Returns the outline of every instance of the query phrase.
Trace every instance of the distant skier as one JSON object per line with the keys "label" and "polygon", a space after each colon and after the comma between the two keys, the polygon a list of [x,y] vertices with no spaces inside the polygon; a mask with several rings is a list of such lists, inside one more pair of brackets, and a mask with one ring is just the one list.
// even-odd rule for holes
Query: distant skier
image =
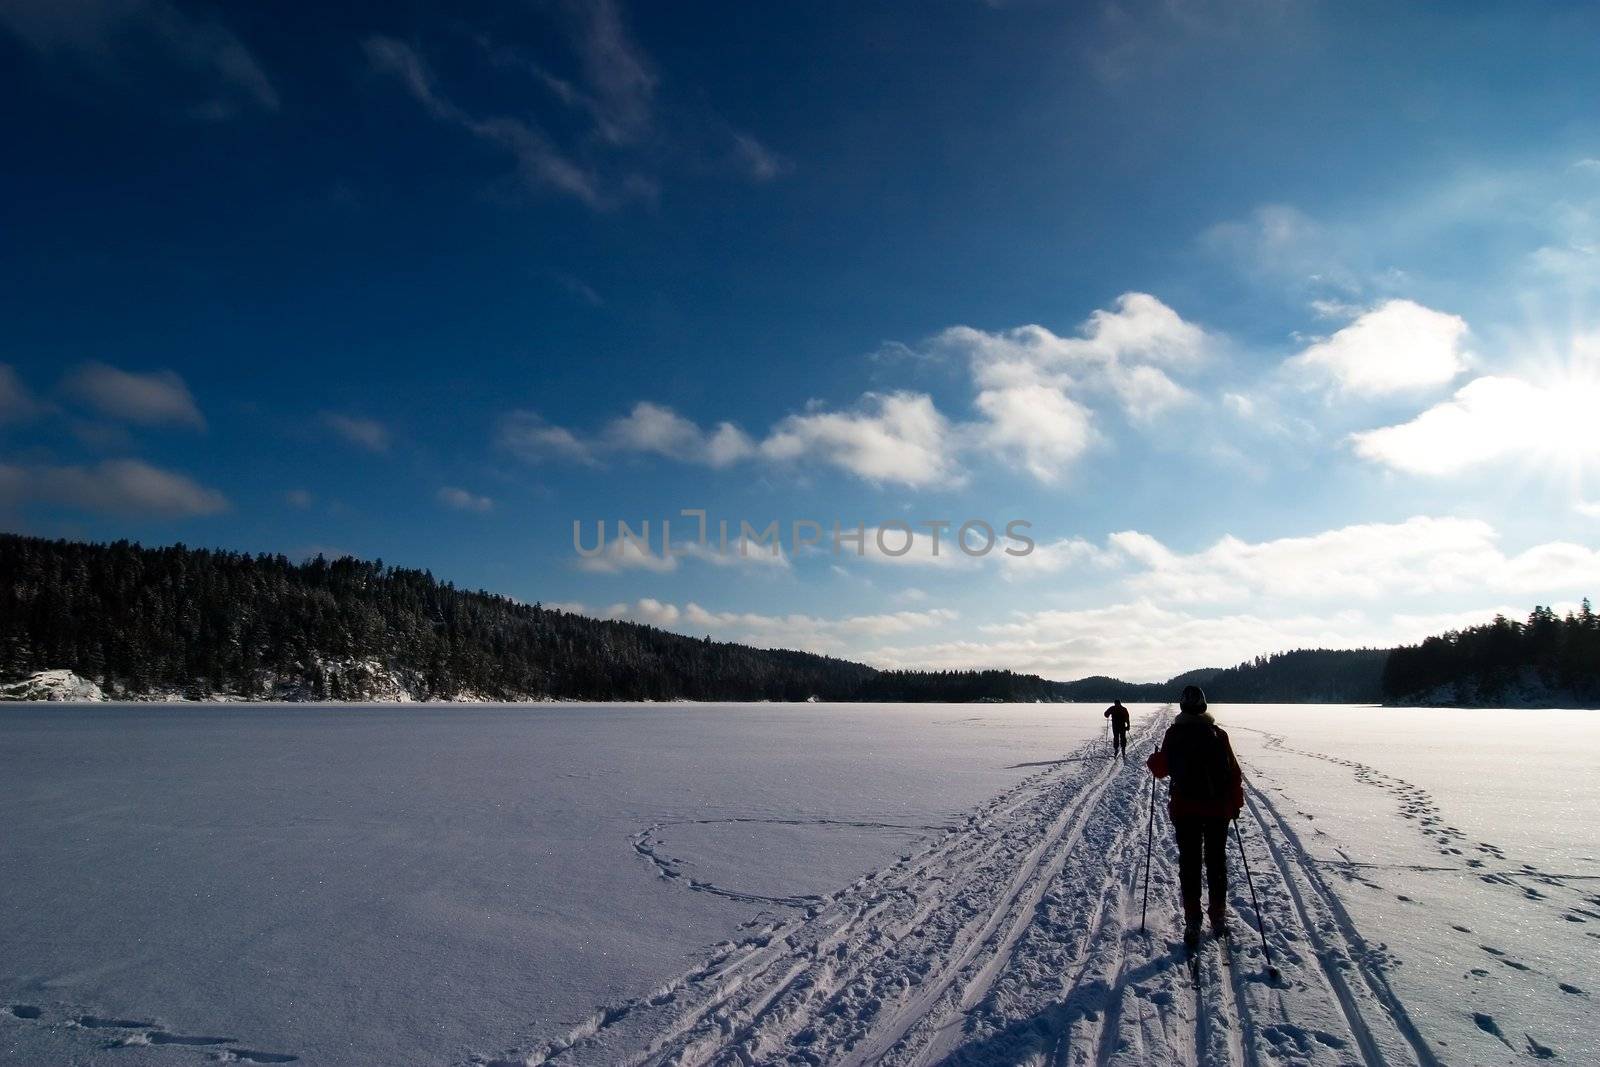
{"label": "distant skier", "polygon": [[1185,917],[1184,942],[1191,951],[1198,945],[1201,917],[1201,863],[1207,873],[1209,914],[1212,931],[1218,937],[1226,937],[1227,875],[1226,853],[1228,825],[1244,807],[1242,772],[1227,736],[1207,710],[1206,696],[1198,686],[1188,686],[1181,692],[1180,712],[1167,730],[1160,748],[1146,762],[1155,778],[1171,777],[1169,813],[1174,827],[1179,854],[1180,887]]}
{"label": "distant skier", "polygon": [[1110,719],[1113,741],[1113,753],[1119,753],[1126,760],[1126,739],[1130,721],[1130,714],[1127,708],[1118,700],[1103,713],[1105,718]]}

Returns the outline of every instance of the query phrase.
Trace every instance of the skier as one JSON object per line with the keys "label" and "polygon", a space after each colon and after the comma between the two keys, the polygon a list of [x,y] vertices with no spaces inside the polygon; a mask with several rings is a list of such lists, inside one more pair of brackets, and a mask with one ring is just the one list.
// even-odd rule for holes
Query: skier
{"label": "skier", "polygon": [[1118,699],[1103,713],[1110,721],[1113,738],[1113,753],[1120,753],[1126,760],[1126,739],[1130,721],[1130,714],[1127,708]]}
{"label": "skier", "polygon": [[1215,937],[1226,937],[1227,874],[1226,857],[1228,824],[1244,807],[1242,772],[1227,736],[1207,710],[1206,696],[1199,687],[1190,685],[1181,692],[1180,711],[1166,733],[1161,746],[1146,762],[1155,778],[1171,777],[1169,811],[1174,828],[1179,854],[1180,886],[1185,917],[1184,944],[1191,952],[1198,946],[1201,918],[1201,869],[1203,863],[1207,877],[1210,926]]}

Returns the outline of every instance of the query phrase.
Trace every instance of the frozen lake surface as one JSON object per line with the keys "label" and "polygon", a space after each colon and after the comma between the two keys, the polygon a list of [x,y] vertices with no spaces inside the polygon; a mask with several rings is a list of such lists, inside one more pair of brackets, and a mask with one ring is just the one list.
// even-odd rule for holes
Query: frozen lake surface
{"label": "frozen lake surface", "polygon": [[1138,706],[1129,768],[1104,759],[1099,705],[36,706],[0,710],[0,1061],[26,1063],[300,1062],[304,1064],[727,1061],[818,1063],[1495,1063],[1588,1056],[1600,973],[1600,715],[1584,712],[1498,712],[1259,706],[1217,707],[1252,781],[1244,836],[1281,982],[1267,982],[1248,892],[1234,862],[1236,951],[1204,950],[1198,987],[1171,947],[1177,921],[1170,833],[1157,813],[1148,938],[1136,934],[1150,784],[1140,766],[1166,714]]}

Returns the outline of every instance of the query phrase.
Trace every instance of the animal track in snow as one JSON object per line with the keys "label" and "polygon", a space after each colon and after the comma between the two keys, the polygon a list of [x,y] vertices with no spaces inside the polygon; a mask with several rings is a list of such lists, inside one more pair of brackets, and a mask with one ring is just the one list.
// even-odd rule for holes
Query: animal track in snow
{"label": "animal track in snow", "polygon": [[91,1015],[80,1015],[74,1020],[79,1026],[91,1029],[154,1029],[157,1025],[152,1022],[105,1018]]}
{"label": "animal track in snow", "polygon": [[[1426,789],[1356,760],[1291,747],[1283,736],[1265,730],[1237,727],[1259,734],[1267,748],[1348,768],[1360,782],[1383,790],[1394,797],[1401,817],[1416,824],[1418,831],[1430,840],[1441,856],[1460,857],[1467,867],[1477,871],[1485,869],[1486,861],[1478,857],[1467,858],[1467,848],[1500,864],[1508,860],[1501,846],[1486,841],[1470,842],[1460,828],[1445,822],[1432,796]],[[1521,864],[1514,870],[1494,871],[1478,874],[1483,883],[1512,889],[1525,900],[1555,902],[1550,894],[1525,883],[1532,881],[1549,888],[1581,893],[1572,882],[1586,876],[1582,875],[1561,875],[1543,871],[1530,864]],[[1375,888],[1382,888],[1342,869],[1344,878]],[[1560,917],[1570,922],[1572,911],[1583,912],[1557,904],[1562,910]],[[1345,856],[1347,867],[1356,866]],[[1593,902],[1596,898],[1584,896],[1585,901]]]}
{"label": "animal track in snow", "polygon": [[[69,1012],[57,1022],[47,1016],[45,1010],[35,1005],[15,1003],[4,1008],[6,1012],[17,1019],[46,1026],[58,1027],[64,1032],[79,1032],[99,1035],[100,1047],[107,1049],[139,1047],[210,1048],[232,1045],[237,1039],[230,1036],[179,1033],[165,1028],[155,1021],[96,1014],[92,1012]],[[242,1047],[225,1047],[212,1052],[212,1059],[217,1062],[234,1063],[281,1064],[298,1062],[299,1057],[293,1054],[263,1051]]]}
{"label": "animal track in snow", "polygon": [[[948,825],[918,825],[877,821],[822,818],[789,818],[742,816],[736,817],[664,820],[652,824],[634,835],[631,843],[635,852],[651,864],[660,878],[677,883],[692,891],[705,893],[742,902],[800,909],[813,909],[838,896],[821,894],[768,894],[733,888],[709,880],[694,877],[686,872],[687,862],[674,854],[664,836],[671,827],[759,826],[877,830],[913,837],[951,833],[955,828]],[[912,852],[904,852],[901,861],[909,860]]]}

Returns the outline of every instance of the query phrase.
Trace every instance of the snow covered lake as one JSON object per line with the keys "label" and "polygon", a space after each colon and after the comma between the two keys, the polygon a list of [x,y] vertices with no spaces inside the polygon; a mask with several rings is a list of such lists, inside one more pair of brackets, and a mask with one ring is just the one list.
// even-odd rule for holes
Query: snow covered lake
{"label": "snow covered lake", "polygon": [[1207,945],[1197,985],[1176,950],[1175,861],[1163,810],[1156,813],[1148,938],[1137,934],[1151,784],[1141,765],[1167,714],[1137,706],[1128,768],[1104,759],[1100,706],[909,705],[26,706],[0,708],[0,1062],[405,1064],[686,1062],[903,1063],[1427,1063],[1596,1062],[1594,1001],[1600,982],[1600,713],[1219,706],[1251,784],[1243,835],[1280,981],[1267,981],[1249,893],[1233,852],[1235,955]]}

